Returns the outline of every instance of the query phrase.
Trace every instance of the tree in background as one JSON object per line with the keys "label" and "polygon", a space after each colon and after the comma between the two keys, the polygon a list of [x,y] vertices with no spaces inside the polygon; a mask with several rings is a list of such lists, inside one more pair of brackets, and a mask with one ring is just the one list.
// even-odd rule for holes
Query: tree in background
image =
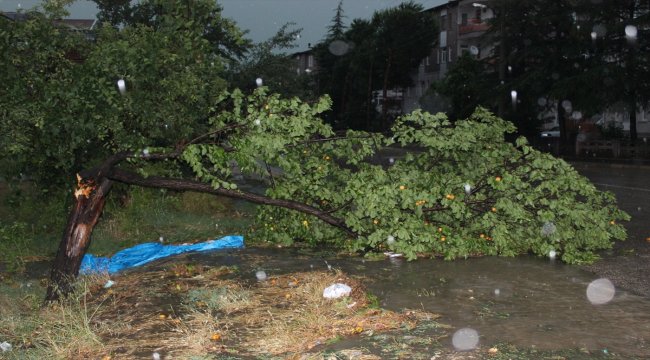
{"label": "tree in background", "polygon": [[[332,95],[334,102],[334,112],[333,116],[347,127],[385,130],[390,126],[387,116],[388,102],[384,100],[379,123],[372,123],[374,108],[372,92],[380,88],[384,99],[388,97],[388,89],[401,88],[411,85],[410,73],[428,53],[436,38],[436,25],[431,15],[423,11],[423,6],[408,2],[393,8],[375,12],[370,21],[356,19],[345,32],[342,27],[340,6],[334,17],[327,37],[314,48],[319,63],[321,92]],[[342,47],[345,51],[338,51]]]}
{"label": "tree in background", "polygon": [[587,1],[580,2],[577,8],[582,39],[590,39],[591,45],[586,53],[592,60],[593,65],[585,75],[589,77],[588,85],[592,91],[592,99],[597,102],[601,111],[607,107],[623,103],[630,116],[630,137],[633,142],[637,139],[637,125],[636,112],[642,108],[647,109],[650,102],[650,60],[647,54],[650,53],[650,40],[648,36],[650,21],[650,2],[637,0],[625,0],[623,1],[609,2],[605,1],[594,4]]}
{"label": "tree in background", "polygon": [[486,78],[486,64],[468,54],[464,54],[452,66],[443,79],[433,84],[428,91],[438,93],[449,99],[451,104],[451,108],[448,114],[450,119],[464,119],[471,115],[475,108],[480,105],[486,105],[485,97],[487,96],[490,85]]}
{"label": "tree in background", "polygon": [[97,5],[99,11],[97,15],[99,21],[107,23],[115,27],[140,24],[156,29],[170,24],[170,18],[174,18],[174,25],[186,28],[192,27],[197,34],[214,46],[214,53],[228,60],[241,59],[247,52],[252,44],[245,36],[246,32],[238,28],[234,21],[222,16],[223,8],[214,1],[196,0],[145,0],[141,1],[125,0],[93,0]]}
{"label": "tree in background", "polygon": [[282,26],[272,38],[252,46],[243,60],[230,62],[225,75],[231,88],[238,88],[247,92],[251,91],[257,86],[256,79],[261,79],[264,85],[274,92],[280,93],[288,97],[297,96],[305,100],[315,100],[315,87],[310,74],[297,74],[295,59],[284,51],[295,48],[295,41],[299,36],[301,29],[288,30],[293,24],[289,23]]}

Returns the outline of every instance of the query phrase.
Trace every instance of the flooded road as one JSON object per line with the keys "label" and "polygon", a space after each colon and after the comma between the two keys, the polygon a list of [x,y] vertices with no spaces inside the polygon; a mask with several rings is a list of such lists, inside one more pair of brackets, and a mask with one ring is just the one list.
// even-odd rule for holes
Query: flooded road
{"label": "flooded road", "polygon": [[[282,249],[248,249],[236,252],[195,255],[193,261],[212,266],[238,265],[244,278],[254,281],[256,271],[262,269],[269,275],[314,269],[322,270],[331,267],[362,278],[368,291],[378,297],[381,306],[390,310],[419,309],[441,314],[440,322],[451,326],[450,332],[466,327],[475,330],[479,336],[479,347],[505,342],[521,347],[545,350],[572,349],[579,348],[603,353],[645,358],[650,357],[650,300],[618,289],[609,302],[608,290],[591,286],[596,277],[576,267],[532,257],[504,258],[490,257],[449,262],[436,259],[424,259],[408,262],[397,259],[370,261],[359,258],[340,259]],[[441,341],[453,349],[451,336]],[[364,339],[359,337],[357,346],[364,346]],[[595,301],[594,296],[599,297],[605,301]]]}

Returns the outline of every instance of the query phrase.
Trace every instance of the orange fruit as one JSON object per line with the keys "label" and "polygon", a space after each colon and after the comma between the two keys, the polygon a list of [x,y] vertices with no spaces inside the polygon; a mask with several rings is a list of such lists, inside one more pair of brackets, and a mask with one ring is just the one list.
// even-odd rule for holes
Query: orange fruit
{"label": "orange fruit", "polygon": [[491,210],[492,212],[496,212],[497,211],[496,207],[492,207]]}
{"label": "orange fruit", "polygon": [[217,341],[221,339],[221,335],[217,333],[216,333],[212,334],[212,335],[210,339],[214,341]]}
{"label": "orange fruit", "polygon": [[440,240],[444,242],[446,239],[445,235],[444,237],[443,235]]}
{"label": "orange fruit", "polygon": [[496,178],[495,176],[495,181],[498,182],[499,182],[503,179],[499,176],[497,176]]}
{"label": "orange fruit", "polygon": [[407,188],[403,185],[400,185],[399,188],[400,190],[404,190]]}
{"label": "orange fruit", "polygon": [[485,238],[485,235],[481,233],[480,236],[480,238]]}

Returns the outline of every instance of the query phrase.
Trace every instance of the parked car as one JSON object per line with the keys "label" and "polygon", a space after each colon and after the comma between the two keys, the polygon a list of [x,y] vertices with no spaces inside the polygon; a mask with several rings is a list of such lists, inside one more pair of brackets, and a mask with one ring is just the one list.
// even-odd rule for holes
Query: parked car
{"label": "parked car", "polygon": [[560,130],[559,126],[557,126],[552,128],[541,132],[540,135],[543,138],[547,138],[551,137],[554,138],[559,138],[560,136]]}

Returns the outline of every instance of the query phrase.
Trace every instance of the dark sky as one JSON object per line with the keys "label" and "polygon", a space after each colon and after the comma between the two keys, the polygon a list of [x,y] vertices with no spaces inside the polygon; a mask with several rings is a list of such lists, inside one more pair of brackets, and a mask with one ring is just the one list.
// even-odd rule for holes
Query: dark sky
{"label": "dark sky", "polygon": [[[250,30],[249,37],[256,42],[265,40],[275,34],[279,27],[288,22],[296,22],[296,28],[303,28],[301,36],[297,43],[299,47],[295,50],[305,50],[308,43],[316,43],[322,39],[331,20],[339,0],[218,0],[223,7],[225,16],[235,20],[241,28]],[[343,5],[347,23],[356,18],[369,19],[375,10],[399,5],[404,0],[344,0]],[[95,18],[96,8],[93,2],[85,0],[77,0],[69,9],[72,18]],[[41,0],[0,0],[0,11],[13,11],[20,5],[25,10],[39,4]],[[446,2],[446,0],[415,0],[414,2],[422,4],[426,9]]]}

